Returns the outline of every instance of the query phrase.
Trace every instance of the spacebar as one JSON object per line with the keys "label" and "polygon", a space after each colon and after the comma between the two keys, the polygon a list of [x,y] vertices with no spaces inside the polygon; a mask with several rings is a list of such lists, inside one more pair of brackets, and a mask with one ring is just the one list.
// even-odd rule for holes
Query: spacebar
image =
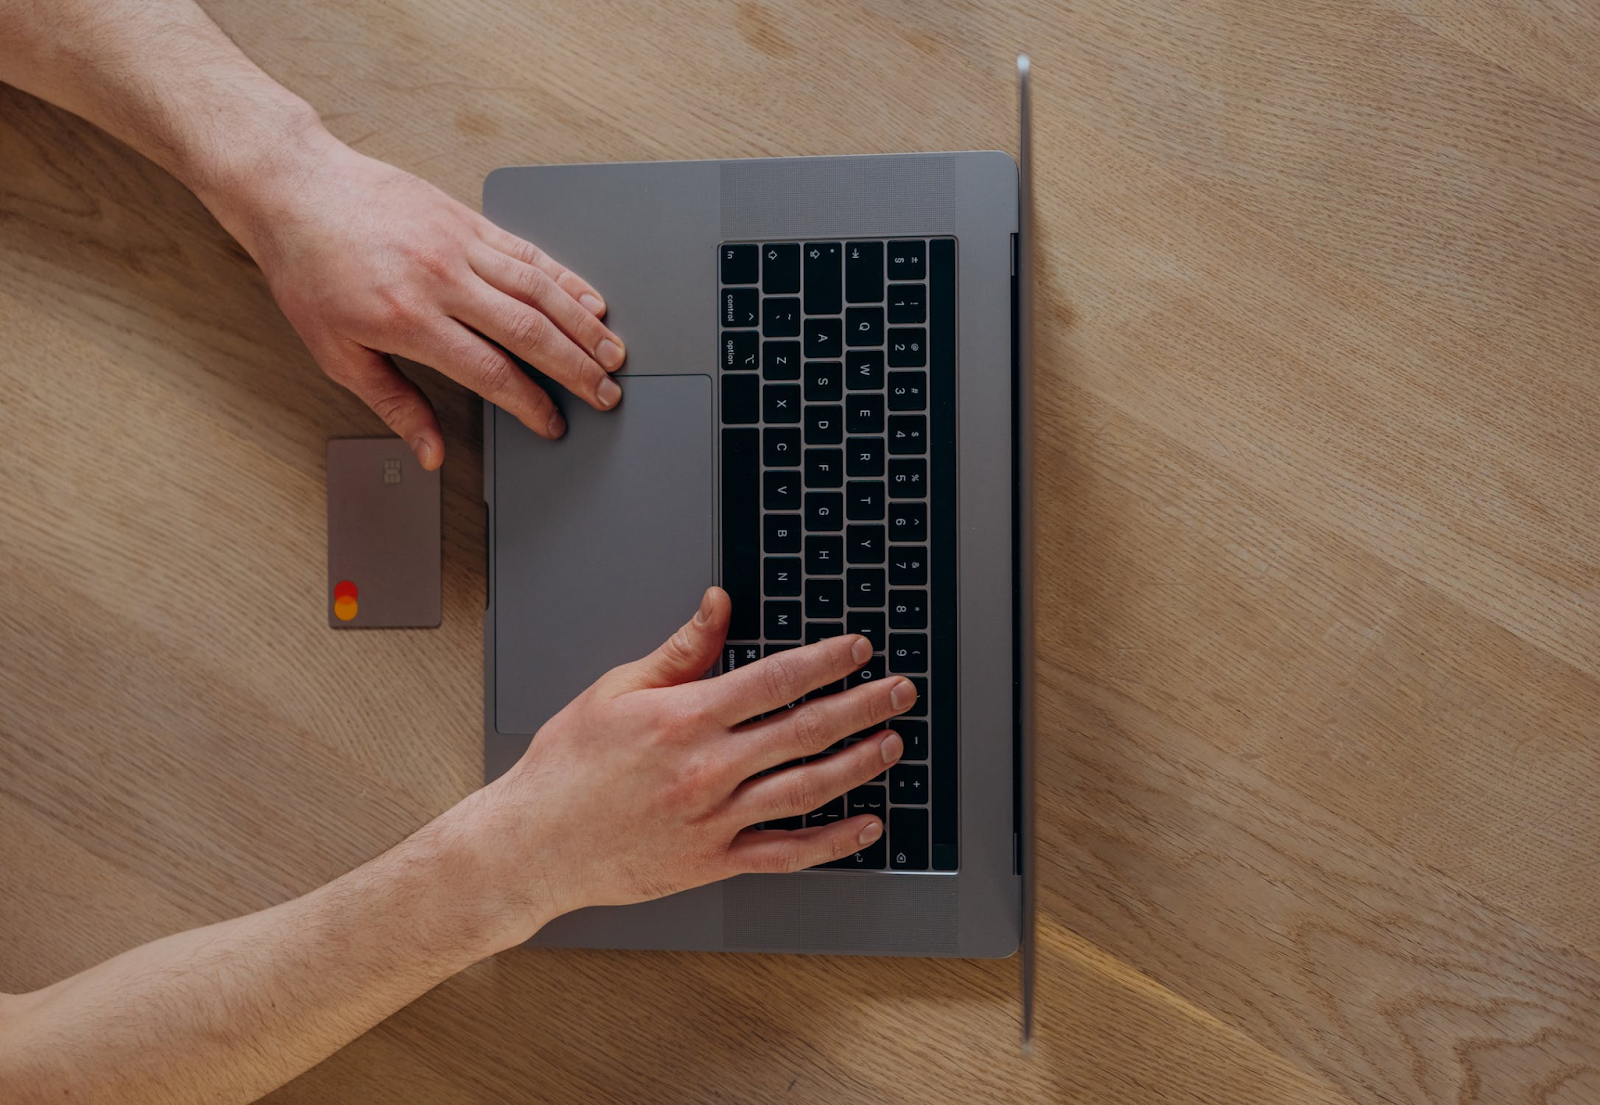
{"label": "spacebar", "polygon": [[732,599],[732,612],[728,639],[749,641],[760,638],[759,580],[760,576],[760,482],[759,430],[753,428],[726,428],[722,430],[721,455],[721,583]]}

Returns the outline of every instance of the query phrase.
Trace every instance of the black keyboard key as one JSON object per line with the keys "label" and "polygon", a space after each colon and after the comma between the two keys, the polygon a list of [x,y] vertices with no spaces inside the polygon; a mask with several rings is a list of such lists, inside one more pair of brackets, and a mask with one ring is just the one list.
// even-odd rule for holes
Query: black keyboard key
{"label": "black keyboard key", "polygon": [[757,280],[759,249],[755,244],[732,244],[722,246],[720,261],[720,276],[722,284],[754,284]]}
{"label": "black keyboard key", "polygon": [[806,814],[806,826],[825,825],[845,819],[845,798],[841,796],[821,807]]}
{"label": "black keyboard key", "polygon": [[876,347],[883,345],[884,335],[884,313],[881,307],[849,307],[845,313],[845,342],[848,347]]}
{"label": "black keyboard key", "polygon": [[895,415],[888,418],[887,436],[889,451],[892,455],[919,454],[925,452],[927,435],[926,417],[922,415]]}
{"label": "black keyboard key", "polygon": [[889,324],[914,324],[923,323],[926,319],[926,308],[925,287],[920,284],[896,284],[889,287],[887,297],[887,316]]}
{"label": "black keyboard key", "polygon": [[800,552],[802,541],[801,517],[797,514],[766,514],[763,520],[763,550],[769,554],[783,554]]}
{"label": "black keyboard key", "polygon": [[906,546],[891,548],[888,557],[888,573],[891,586],[902,587],[924,585],[927,581],[927,549],[920,547]]}
{"label": "black keyboard key", "polygon": [[836,405],[808,405],[805,409],[805,444],[810,445],[837,445],[843,441],[843,407]]}
{"label": "black keyboard key", "polygon": [[892,672],[903,674],[915,674],[927,671],[928,655],[928,637],[926,633],[898,633],[890,634],[887,651],[889,666]]}
{"label": "black keyboard key", "polygon": [[724,672],[731,671],[761,659],[763,654],[762,648],[759,644],[743,643],[728,643],[724,645],[722,661]]}
{"label": "black keyboard key", "polygon": [[884,472],[884,445],[882,439],[878,437],[850,438],[846,443],[846,474],[851,477],[871,477],[882,476]]}
{"label": "black keyboard key", "polygon": [[881,871],[886,867],[887,851],[887,838],[881,835],[876,841],[849,856],[821,865],[819,869]]}
{"label": "black keyboard key", "polygon": [[777,600],[767,600],[764,605],[764,637],[774,640],[799,640],[801,633],[801,603],[797,601]]}
{"label": "black keyboard key", "polygon": [[871,565],[884,563],[886,544],[885,527],[881,525],[854,525],[847,526],[846,537],[846,549],[848,562],[853,565]]}
{"label": "black keyboard key", "polygon": [[843,635],[845,631],[843,623],[839,622],[826,622],[812,621],[807,623],[805,634],[805,643],[810,644],[823,640]]}
{"label": "black keyboard key", "polygon": [[808,491],[805,495],[805,524],[807,532],[816,533],[836,532],[843,528],[843,495],[836,491],[826,491],[814,492]]}
{"label": "black keyboard key", "polygon": [[758,430],[738,428],[722,430],[721,453],[721,584],[732,600],[729,636],[735,640],[760,637],[759,625],[761,529],[759,500]]}
{"label": "black keyboard key", "polygon": [[765,559],[763,567],[763,583],[765,595],[769,597],[797,597],[801,596],[802,565],[799,557],[769,557]]}
{"label": "black keyboard key", "polygon": [[883,432],[884,410],[884,400],[882,394],[868,393],[858,393],[850,396],[845,406],[846,412],[846,429],[850,434],[878,434]]}
{"label": "black keyboard key", "polygon": [[889,850],[891,868],[898,870],[926,870],[928,866],[928,809],[915,807],[897,807],[891,809],[889,823]]}
{"label": "black keyboard key", "polygon": [[759,353],[759,336],[753,329],[742,331],[724,331],[722,335],[722,369],[734,371],[752,370],[758,367]]}
{"label": "black keyboard key", "polygon": [[882,388],[884,380],[884,358],[881,350],[850,350],[846,356],[846,370],[845,375],[848,387],[854,390],[877,390]]}
{"label": "black keyboard key", "polygon": [[843,365],[837,361],[809,361],[805,363],[804,378],[805,398],[807,402],[819,402],[838,401],[842,396],[842,381]]}
{"label": "black keyboard key", "polygon": [[798,646],[791,644],[767,644],[764,649],[764,656],[771,656],[783,651],[791,650]]}
{"label": "black keyboard key", "polygon": [[801,463],[801,449],[800,432],[797,427],[771,427],[762,431],[763,437],[763,454],[764,466],[771,468],[797,466]]}
{"label": "black keyboard key", "polygon": [[747,424],[759,421],[759,378],[753,375],[725,374],[721,376],[721,419],[724,424]]}
{"label": "black keyboard key", "polygon": [[847,795],[847,816],[856,816],[865,814],[883,817],[887,814],[887,795],[884,786],[867,785],[852,789]]}
{"label": "black keyboard key", "polygon": [[864,665],[846,677],[847,687],[854,687],[880,681],[885,677],[885,665],[884,658],[880,655],[875,655]]}
{"label": "black keyboard key", "polygon": [[915,764],[897,764],[889,770],[889,795],[894,804],[922,805],[927,803],[929,788],[927,766]]}
{"label": "black keyboard key", "polygon": [[[880,608],[884,605],[886,589],[885,569],[852,567],[847,570],[847,601],[852,608]],[[882,649],[881,636],[875,643],[875,647]],[[909,670],[922,671],[921,667]],[[894,670],[908,670],[898,668]]]}
{"label": "black keyboard key", "polygon": [[890,727],[901,736],[904,746],[901,761],[925,761],[928,757],[928,735],[927,722],[903,717],[896,717],[890,721]]}
{"label": "black keyboard key", "polygon": [[916,694],[916,698],[912,705],[904,712],[906,716],[921,717],[926,716],[928,712],[928,682],[925,676],[908,676],[914,687]]}
{"label": "black keyboard key", "polygon": [[805,243],[804,250],[804,292],[805,310],[808,315],[833,315],[841,311],[841,247],[839,242]]}
{"label": "black keyboard key", "polygon": [[723,290],[719,316],[722,326],[732,328],[752,328],[758,326],[760,319],[760,298],[756,288],[729,288]]}
{"label": "black keyboard key", "polygon": [[887,349],[888,366],[895,368],[924,366],[927,362],[927,337],[925,329],[920,327],[890,328],[888,332]]}
{"label": "black keyboard key", "polygon": [[889,242],[887,252],[887,268],[888,276],[891,281],[924,279],[926,271],[926,243],[918,240],[899,240]]}
{"label": "black keyboard key", "polygon": [[792,340],[763,340],[762,345],[762,374],[769,381],[792,381],[800,378],[801,362],[800,342]]}
{"label": "black keyboard key", "polygon": [[843,542],[839,536],[826,534],[812,534],[805,537],[805,571],[807,576],[839,575],[844,571],[845,565]]}
{"label": "black keyboard key", "polygon": [[837,448],[807,448],[805,452],[805,488],[810,489],[824,489],[841,487],[843,482],[843,451]]}
{"label": "black keyboard key", "polygon": [[897,502],[892,503],[889,509],[888,529],[891,542],[920,542],[926,540],[927,534],[926,504],[919,502]]}
{"label": "black keyboard key", "polygon": [[768,423],[798,423],[801,415],[801,390],[798,384],[766,384],[763,388],[763,418]]}
{"label": "black keyboard key", "polygon": [[886,630],[885,615],[879,611],[851,610],[847,617],[846,624],[849,632],[859,634],[867,638],[872,644],[875,651],[882,651]]}
{"label": "black keyboard key", "polygon": [[800,248],[798,243],[774,243],[763,246],[761,250],[762,272],[762,290],[768,295],[792,295],[800,292]]}
{"label": "black keyboard key", "polygon": [[804,819],[801,815],[796,817],[781,818],[766,822],[761,827],[766,830],[792,830],[804,827]]}
{"label": "black keyboard key", "polygon": [[888,374],[887,398],[888,408],[893,411],[921,411],[926,409],[927,401],[927,384],[926,373],[921,371],[896,371]]}
{"label": "black keyboard key", "polygon": [[880,521],[885,517],[884,486],[881,481],[871,480],[869,481],[851,481],[846,490],[846,514],[849,521]]}
{"label": "black keyboard key", "polygon": [[763,507],[769,511],[798,511],[801,506],[801,481],[798,474],[792,470],[774,469],[763,472]]}
{"label": "black keyboard key", "polygon": [[924,629],[927,625],[927,593],[919,590],[895,590],[890,592],[888,603],[889,624],[892,629]]}
{"label": "black keyboard key", "polygon": [[831,619],[842,618],[844,614],[844,592],[843,581],[837,578],[817,578],[806,581],[805,591],[805,614],[808,619]]}
{"label": "black keyboard key", "polygon": [[791,338],[801,334],[801,312],[799,299],[790,297],[773,298],[769,297],[762,302],[762,321],[761,325],[763,336],[771,338]]}
{"label": "black keyboard key", "polygon": [[[844,265],[845,277],[845,300],[851,303],[876,303],[882,300],[884,284],[883,255],[883,242],[847,242]],[[724,283],[736,282],[724,279]]]}
{"label": "black keyboard key", "polygon": [[892,499],[923,498],[926,493],[926,461],[920,458],[906,458],[896,457],[888,463],[888,493]]}
{"label": "black keyboard key", "polygon": [[836,358],[840,356],[843,346],[843,338],[842,321],[837,318],[817,318],[807,317],[804,322],[803,351],[807,358]]}

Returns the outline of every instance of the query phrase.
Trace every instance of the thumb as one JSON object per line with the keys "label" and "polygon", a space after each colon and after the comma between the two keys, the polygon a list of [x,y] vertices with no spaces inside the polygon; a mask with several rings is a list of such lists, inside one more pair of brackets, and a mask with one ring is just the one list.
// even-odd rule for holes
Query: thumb
{"label": "thumb", "polygon": [[351,391],[364,402],[397,434],[408,443],[425,471],[438,468],[443,460],[443,438],[437,419],[429,403],[417,386],[399,371],[390,357],[353,343],[329,356],[319,358],[328,374]]}
{"label": "thumb", "polygon": [[731,602],[726,592],[714,585],[705,592],[696,615],[647,657],[618,669],[616,674],[620,677],[617,692],[654,687],[672,686],[699,679],[714,665],[725,640],[731,612]]}

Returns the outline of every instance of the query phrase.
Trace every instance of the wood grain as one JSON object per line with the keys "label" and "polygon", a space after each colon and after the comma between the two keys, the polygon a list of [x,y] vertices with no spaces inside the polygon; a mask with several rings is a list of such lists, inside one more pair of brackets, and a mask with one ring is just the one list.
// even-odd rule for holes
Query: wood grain
{"label": "wood grain", "polygon": [[[340,136],[475,203],[483,174],[504,163],[1014,147],[1010,56],[1020,44],[1035,56],[1041,193],[1042,1038],[1029,1056],[1016,1049],[1017,964],[578,952],[510,953],[457,977],[272,1097],[286,1102],[917,1101],[1547,1103],[1600,1101],[1600,158],[1600,12],[1560,0],[1384,0],[1282,4],[1245,0],[821,4],[423,3],[264,4],[219,0],[208,7],[254,58],[317,106]],[[315,370],[245,257],[178,185],[89,126],[0,89],[0,987],[32,988],[154,935],[280,901],[364,860],[470,790],[480,773],[482,547],[476,403],[419,368],[447,434],[444,627],[432,632],[336,635],[322,619],[322,441],[378,424]]]}

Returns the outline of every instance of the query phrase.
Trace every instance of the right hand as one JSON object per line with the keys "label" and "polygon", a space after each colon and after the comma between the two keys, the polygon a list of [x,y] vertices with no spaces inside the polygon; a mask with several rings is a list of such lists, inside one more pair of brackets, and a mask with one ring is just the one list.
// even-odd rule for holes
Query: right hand
{"label": "right hand", "polygon": [[[752,829],[756,823],[805,814],[872,779],[898,760],[904,748],[899,735],[877,727],[916,702],[911,680],[896,675],[785,709],[787,705],[858,670],[872,652],[867,638],[849,634],[780,653],[714,678],[701,678],[715,663],[726,634],[732,604],[724,590],[711,588],[694,618],[651,655],[608,672],[541,728],[519,763],[481,793],[496,823],[493,837],[520,858],[509,878],[519,884],[506,907],[505,947],[529,938],[544,920],[583,906],[638,902],[746,872],[789,872],[843,858],[878,840],[884,829],[879,817],[863,814],[825,825],[786,831]],[[760,772],[813,755],[862,730],[871,734],[852,746],[811,762],[760,776]]]}

